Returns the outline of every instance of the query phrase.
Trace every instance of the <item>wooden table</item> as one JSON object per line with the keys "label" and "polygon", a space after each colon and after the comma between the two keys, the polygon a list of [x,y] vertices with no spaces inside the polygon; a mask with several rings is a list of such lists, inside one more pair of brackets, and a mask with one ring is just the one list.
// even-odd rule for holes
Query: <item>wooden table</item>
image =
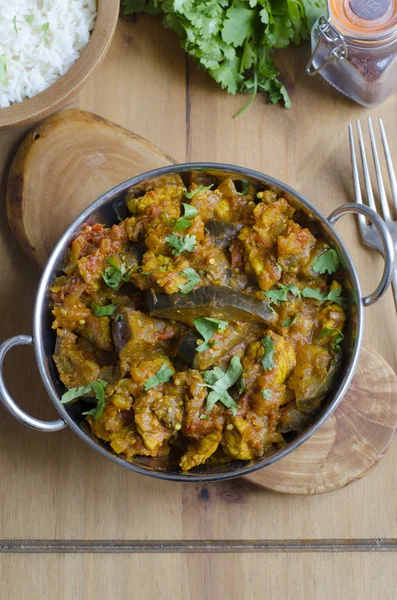
{"label": "wooden table", "polygon": [[[265,492],[242,480],[208,485],[159,482],[121,469],[91,450],[67,429],[57,434],[38,433],[24,428],[0,407],[0,554],[1,598],[70,600],[76,598],[139,597],[148,600],[154,598],[195,599],[214,598],[328,599],[347,598],[392,600],[396,598],[397,501],[397,445],[393,446],[386,458],[364,479],[334,494],[311,497],[284,496]],[[326,214],[352,197],[347,125],[357,117],[382,116],[389,130],[392,150],[397,157],[396,96],[380,107],[369,112],[343,98],[318,78],[310,79],[303,74],[309,47],[294,48],[280,56],[280,63],[293,91],[291,111],[265,104],[261,97],[237,121],[231,118],[246,99],[227,95],[204,73],[187,60],[174,35],[164,30],[157,19],[141,18],[134,24],[121,21],[108,56],[72,105],[91,110],[146,137],[180,161],[195,160],[220,161],[250,166],[279,178],[302,192]],[[7,227],[4,205],[4,186],[11,156],[27,129],[0,132],[0,170],[2,201],[0,248],[2,271],[0,294],[1,338],[31,332],[32,306],[40,273],[26,263]],[[57,415],[42,387],[31,349],[23,348],[7,356],[6,373],[10,391],[26,410],[40,418],[51,419]],[[376,305],[366,310],[366,337],[397,369],[396,317],[391,292]],[[372,291],[378,281],[382,259],[360,246],[353,217],[337,223],[358,265],[364,293]]]}

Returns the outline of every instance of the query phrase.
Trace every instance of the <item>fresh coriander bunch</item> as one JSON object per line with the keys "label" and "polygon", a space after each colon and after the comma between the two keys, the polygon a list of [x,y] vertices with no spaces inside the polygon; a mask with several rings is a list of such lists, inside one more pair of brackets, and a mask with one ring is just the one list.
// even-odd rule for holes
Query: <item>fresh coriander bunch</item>
{"label": "fresh coriander bunch", "polygon": [[266,92],[270,103],[282,102],[286,108],[290,108],[291,102],[286,88],[279,78],[279,73],[271,57],[273,51],[308,38],[312,25],[325,9],[325,0],[148,0],[121,0],[125,15],[143,12],[150,14],[162,14],[164,25],[177,33],[181,40],[182,47],[202,65],[218,83],[230,93],[242,92],[252,94],[249,102],[235,117],[252,103],[258,91]]}

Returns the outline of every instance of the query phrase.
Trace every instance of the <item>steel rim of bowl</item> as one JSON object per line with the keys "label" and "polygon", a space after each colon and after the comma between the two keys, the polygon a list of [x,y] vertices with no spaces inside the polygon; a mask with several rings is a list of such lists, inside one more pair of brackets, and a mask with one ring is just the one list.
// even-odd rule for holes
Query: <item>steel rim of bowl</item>
{"label": "steel rim of bowl", "polygon": [[356,269],[344,243],[334,228],[315,206],[297,191],[275,178],[251,169],[220,163],[195,162],[172,165],[149,171],[134,177],[116,186],[101,196],[85,209],[73,222],[61,237],[51,254],[42,275],[36,295],[33,317],[33,330],[34,350],[40,374],[46,390],[59,414],[76,434],[93,449],[114,462],[134,472],[164,480],[188,482],[205,482],[227,480],[245,475],[266,467],[280,460],[302,445],[306,441],[321,427],[338,406],[345,394],[355,372],[363,338],[363,307],[361,301],[357,302],[357,333],[348,368],[332,400],[321,416],[305,431],[283,449],[263,459],[258,463],[240,467],[230,472],[209,474],[184,474],[146,469],[121,458],[94,441],[76,424],[60,401],[59,397],[52,384],[51,378],[47,371],[43,340],[44,326],[42,315],[47,307],[48,299],[48,286],[54,274],[54,266],[68,246],[73,235],[96,209],[107,203],[109,199],[148,179],[171,173],[181,173],[200,170],[217,170],[248,177],[258,180],[267,185],[273,185],[297,199],[321,222],[325,230],[342,250],[348,267],[357,298],[361,299],[361,289]]}

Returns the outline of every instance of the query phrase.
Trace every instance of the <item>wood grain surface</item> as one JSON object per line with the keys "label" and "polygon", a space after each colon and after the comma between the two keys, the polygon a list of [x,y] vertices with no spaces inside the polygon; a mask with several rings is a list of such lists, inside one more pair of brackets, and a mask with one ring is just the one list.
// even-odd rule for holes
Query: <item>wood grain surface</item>
{"label": "wood grain surface", "polygon": [[[87,111],[68,109],[48,118],[29,132],[14,157],[7,182],[7,209],[10,226],[27,258],[43,268],[56,241],[80,212],[107,190],[136,174],[174,162],[171,158],[145,139]],[[397,424],[397,376],[387,363],[373,348],[364,346],[354,380],[340,406],[318,433],[300,448],[276,464],[247,476],[249,481],[275,491],[293,494],[313,494],[334,491],[364,476],[385,454],[393,440]]]}
{"label": "wood grain surface", "polygon": [[[2,407],[0,411],[0,538],[4,540],[179,540],[182,545],[189,540],[372,540],[384,550],[388,540],[397,538],[397,447],[394,443],[383,461],[364,479],[335,493],[310,497],[281,495],[261,490],[248,482],[239,480],[207,486],[161,482],[133,474],[116,466],[88,448],[69,431],[46,435],[22,428]],[[247,99],[229,96],[185,58],[174,35],[163,28],[157,19],[140,18],[137,23],[120,22],[107,58],[79,94],[74,105],[108,118],[148,139],[181,162],[188,160],[222,161],[249,165],[290,183],[326,213],[352,197],[347,130],[348,123],[357,118],[382,116],[388,129],[392,155],[397,156],[396,96],[377,109],[367,111],[345,99],[320,79],[303,75],[309,46],[281,53],[277,60],[293,92],[292,110],[265,105],[261,97],[237,121],[230,118]],[[3,597],[24,599],[121,597],[137,588],[144,600],[159,597],[212,599],[227,594],[231,598],[262,598],[267,590],[275,600],[357,598],[361,600],[394,599],[396,586],[395,554],[373,554],[368,550],[360,553],[338,554],[321,552],[321,547],[312,554],[301,553],[166,556],[52,555],[0,555]],[[5,180],[10,161],[27,129],[0,132],[0,191],[1,195],[0,246],[2,273],[0,292],[0,329],[2,337],[31,332],[32,305],[40,271],[29,266],[9,230],[5,210]],[[6,376],[10,390],[23,407],[42,419],[57,416],[40,383],[32,351],[26,348],[6,357]],[[366,339],[397,369],[396,318],[390,291],[385,298],[365,311]],[[380,276],[382,258],[360,246],[353,218],[340,221],[337,226],[354,256],[365,294],[374,288]]]}
{"label": "wood grain surface", "polygon": [[68,109],[52,115],[29,132],[14,157],[7,182],[7,210],[10,226],[27,258],[43,268],[55,244],[72,221],[92,202],[109,189],[131,177],[145,171],[174,163],[173,159],[151,143],[140,136],[86,111]]}

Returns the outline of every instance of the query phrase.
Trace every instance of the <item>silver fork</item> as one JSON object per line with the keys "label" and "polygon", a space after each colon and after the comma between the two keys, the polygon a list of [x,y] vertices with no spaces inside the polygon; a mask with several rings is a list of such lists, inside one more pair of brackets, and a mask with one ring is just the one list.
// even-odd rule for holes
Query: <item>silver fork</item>
{"label": "silver fork", "polygon": [[[391,235],[394,246],[394,252],[397,253],[397,220],[392,219],[381,170],[374,132],[372,122],[370,117],[368,117],[368,123],[371,145],[377,180],[379,197],[382,209],[384,221]],[[373,224],[368,224],[364,216],[359,214],[359,227],[362,240],[365,245],[375,249],[384,257],[384,247],[378,232]],[[368,166],[360,121],[357,119],[357,130],[368,205],[376,212],[377,211]],[[390,183],[394,208],[397,215],[397,183],[385,130],[382,119],[379,119],[380,130]],[[363,204],[362,196],[359,177],[352,124],[349,124],[349,131],[355,198],[357,203]],[[394,267],[392,282],[395,304],[397,310],[397,263]]]}

